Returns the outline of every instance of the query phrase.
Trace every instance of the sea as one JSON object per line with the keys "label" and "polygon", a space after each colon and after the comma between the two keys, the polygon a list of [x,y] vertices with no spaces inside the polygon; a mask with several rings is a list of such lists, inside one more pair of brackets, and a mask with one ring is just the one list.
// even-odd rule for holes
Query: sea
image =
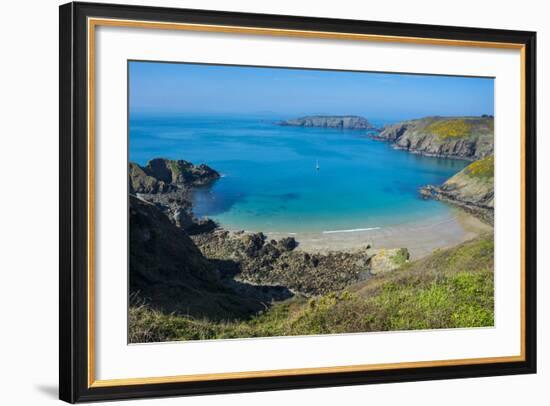
{"label": "sea", "polygon": [[[213,219],[226,229],[286,233],[316,232],[329,234],[383,229],[387,227],[447,218],[453,209],[442,202],[422,199],[418,191],[420,187],[429,184],[440,184],[467,165],[467,161],[423,156],[393,149],[390,144],[370,138],[366,130],[345,130],[280,126],[278,120],[294,117],[232,116],[209,116],[132,114],[129,123],[129,161],[145,165],[149,159],[158,157],[187,160],[195,164],[204,163],[218,171],[222,177],[213,184],[193,191],[194,212],[197,217]],[[399,120],[378,120],[368,118],[375,126],[382,126]]]}

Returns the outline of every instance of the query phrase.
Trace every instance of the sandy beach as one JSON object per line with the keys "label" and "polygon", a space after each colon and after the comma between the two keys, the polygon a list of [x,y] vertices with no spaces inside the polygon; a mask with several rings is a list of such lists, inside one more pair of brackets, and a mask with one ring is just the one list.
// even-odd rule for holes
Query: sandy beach
{"label": "sandy beach", "polygon": [[404,224],[382,228],[351,230],[333,230],[329,232],[309,232],[287,233],[278,232],[264,233],[270,238],[278,239],[292,235],[299,243],[298,249],[310,252],[316,252],[330,250],[353,250],[369,244],[374,248],[407,248],[411,255],[411,259],[417,259],[430,254],[436,249],[454,246],[482,234],[494,230],[491,226],[484,223],[473,216],[459,209],[453,209],[450,216],[443,218],[437,218],[421,222]]}

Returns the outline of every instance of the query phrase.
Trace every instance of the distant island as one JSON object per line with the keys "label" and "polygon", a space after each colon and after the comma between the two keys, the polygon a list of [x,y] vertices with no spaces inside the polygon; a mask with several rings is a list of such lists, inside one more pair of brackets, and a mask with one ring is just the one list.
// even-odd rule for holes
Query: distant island
{"label": "distant island", "polygon": [[353,130],[376,130],[377,128],[373,125],[364,117],[352,115],[344,115],[340,116],[336,115],[319,115],[315,116],[307,116],[278,122],[279,125],[284,126],[309,127],[340,129]]}

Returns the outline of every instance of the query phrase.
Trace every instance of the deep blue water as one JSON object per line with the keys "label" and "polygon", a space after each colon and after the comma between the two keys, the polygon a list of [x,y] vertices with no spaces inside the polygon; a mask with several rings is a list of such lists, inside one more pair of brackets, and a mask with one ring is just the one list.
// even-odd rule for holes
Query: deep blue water
{"label": "deep blue water", "polygon": [[187,160],[196,164],[205,162],[224,176],[212,186],[195,192],[195,215],[213,218],[229,229],[290,232],[339,230],[388,226],[448,215],[450,208],[442,203],[419,198],[418,187],[428,184],[439,184],[467,165],[465,161],[426,157],[392,149],[387,143],[372,140],[365,136],[365,132],[276,126],[273,121],[257,118],[197,117],[134,117],[130,120],[130,160],[142,164],[155,157]]}

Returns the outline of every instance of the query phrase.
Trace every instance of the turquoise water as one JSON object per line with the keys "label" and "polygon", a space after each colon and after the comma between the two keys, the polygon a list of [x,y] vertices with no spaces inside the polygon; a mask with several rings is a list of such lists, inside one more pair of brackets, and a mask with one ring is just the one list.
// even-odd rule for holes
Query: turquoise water
{"label": "turquoise water", "polygon": [[467,165],[465,161],[426,157],[392,149],[387,143],[369,139],[363,131],[348,131],[312,128],[285,127],[274,125],[275,119],[211,117],[133,117],[130,122],[130,160],[142,164],[155,157],[187,160],[196,164],[205,162],[223,175],[213,186],[197,190],[194,194],[194,210],[196,215],[213,218],[226,228],[270,232],[309,232],[377,228],[447,216],[451,209],[441,202],[422,200],[417,189],[423,185],[441,183]]}

